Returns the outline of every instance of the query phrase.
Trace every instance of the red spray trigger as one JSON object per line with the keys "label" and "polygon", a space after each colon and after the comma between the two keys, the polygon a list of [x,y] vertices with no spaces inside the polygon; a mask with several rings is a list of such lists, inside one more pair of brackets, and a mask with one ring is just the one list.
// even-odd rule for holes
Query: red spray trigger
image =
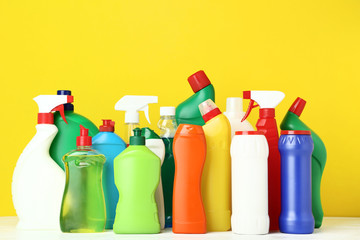
{"label": "red spray trigger", "polygon": [[52,109],[52,112],[57,111],[59,112],[62,118],[66,124],[68,124],[64,113],[64,105],[62,104]]}
{"label": "red spray trigger", "polygon": [[241,121],[241,122],[245,121],[251,112],[253,108],[255,108],[259,106],[260,105],[254,105],[255,101],[251,99],[246,113]]}

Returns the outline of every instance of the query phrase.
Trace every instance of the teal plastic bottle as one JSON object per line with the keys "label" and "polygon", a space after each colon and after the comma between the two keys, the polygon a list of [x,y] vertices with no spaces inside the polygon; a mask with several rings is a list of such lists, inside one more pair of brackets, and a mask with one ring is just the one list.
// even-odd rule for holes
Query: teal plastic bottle
{"label": "teal plastic bottle", "polygon": [[160,232],[160,225],[158,216],[157,205],[155,199],[155,192],[160,180],[160,169],[161,165],[159,157],[153,153],[150,149],[145,146],[145,137],[141,135],[141,128],[134,128],[134,136],[130,136],[130,146],[114,159],[114,165],[115,183],[119,192],[119,199],[116,210],[116,214],[113,229],[115,233],[130,234],[148,234]]}
{"label": "teal plastic bottle", "polygon": [[99,152],[105,155],[106,159],[103,170],[102,184],[104,193],[106,208],[106,229],[112,229],[113,227],[115,216],[116,211],[116,207],[119,197],[118,191],[115,185],[114,178],[114,158],[120,154],[126,148],[126,144],[118,135],[114,133],[114,128],[115,122],[111,120],[107,119],[103,120],[103,124],[99,128],[99,133],[93,137],[93,148]]}
{"label": "teal plastic bottle", "polygon": [[92,138],[88,134],[88,129],[87,129],[80,125],[80,135],[76,139],[76,149],[64,155],[63,161],[64,161],[66,169],[66,181],[61,208],[60,217],[60,225],[62,232],[77,233],[82,233],[103,232],[105,228],[106,216],[104,196],[101,181],[102,183],[102,177],[103,165],[106,160],[104,155],[92,149]]}
{"label": "teal plastic bottle", "polygon": [[[76,139],[79,127],[81,125],[88,129],[89,129],[89,136],[95,136],[99,132],[96,126],[89,119],[74,112],[74,108],[73,104],[64,104],[64,111],[66,119],[68,123],[67,125],[57,111],[54,115],[54,123],[58,129],[58,132],[51,145],[50,150],[50,155],[54,160],[63,170],[65,169],[62,157],[71,150],[76,149]],[[67,90],[58,90],[56,95],[71,95],[71,91]]]}
{"label": "teal plastic bottle", "polygon": [[192,96],[177,106],[176,111],[176,120],[178,125],[183,124],[190,124],[203,126],[205,123],[200,113],[198,106],[203,102],[208,99],[210,99],[215,102],[215,91],[213,86],[208,78],[202,70],[195,73],[188,78],[188,81],[194,92]]}
{"label": "teal plastic bottle", "polygon": [[315,228],[320,228],[322,224],[323,216],[323,211],[321,201],[320,191],[321,181],[322,175],[325,167],[327,156],[327,152],[324,144],[320,137],[313,131],[304,123],[300,120],[300,116],[305,106],[306,101],[300,98],[297,98],[288,111],[283,120],[280,126],[281,130],[310,130],[311,134],[314,144],[314,149],[312,155],[311,171],[312,189],[312,211],[315,221]]}

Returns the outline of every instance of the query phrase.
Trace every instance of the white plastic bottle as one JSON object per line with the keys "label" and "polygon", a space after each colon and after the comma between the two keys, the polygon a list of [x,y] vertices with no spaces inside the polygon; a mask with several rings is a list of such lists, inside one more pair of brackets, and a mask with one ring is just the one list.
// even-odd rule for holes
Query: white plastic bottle
{"label": "white plastic bottle", "polygon": [[[142,135],[145,136],[146,141],[145,142],[145,146],[147,147],[155,154],[159,157],[161,161],[161,165],[163,164],[165,155],[165,146],[163,141],[154,131],[147,127],[142,129]],[[163,189],[161,177],[160,175],[160,180],[157,188],[155,194],[155,199],[157,204],[159,220],[161,229],[165,229],[165,215],[164,202]]]}
{"label": "white plastic bottle", "polygon": [[254,131],[254,129],[250,123],[246,120],[242,122],[243,121],[241,121],[245,114],[245,112],[243,112],[243,99],[238,97],[229,97],[231,98],[227,98],[226,105],[226,112],[224,112],[224,114],[228,119],[230,123],[231,127],[231,137],[233,137],[234,136],[236,131]]}
{"label": "white plastic bottle", "polygon": [[267,141],[263,133],[256,131],[238,131],[232,140],[231,147],[232,169],[232,215],[231,217],[232,231],[238,234],[265,234],[269,232],[268,197],[268,174],[267,163],[269,152]]}
{"label": "white plastic bottle", "polygon": [[58,130],[54,123],[53,111],[59,111],[64,119],[64,108],[62,104],[70,103],[74,100],[72,96],[60,95],[41,95],[34,98],[39,107],[38,122],[36,126],[37,132],[33,138],[26,147],[18,160],[13,174],[12,187],[12,196],[15,209],[19,218],[18,229],[37,230],[49,230],[60,229],[59,221],[62,198],[65,182],[65,173],[49,155],[49,148]]}

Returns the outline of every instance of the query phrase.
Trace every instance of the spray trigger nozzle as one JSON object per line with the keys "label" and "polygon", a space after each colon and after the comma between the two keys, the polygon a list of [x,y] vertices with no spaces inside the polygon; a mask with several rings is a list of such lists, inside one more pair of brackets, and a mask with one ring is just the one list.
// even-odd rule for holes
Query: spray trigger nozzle
{"label": "spray trigger nozzle", "polygon": [[247,110],[246,113],[241,121],[241,122],[245,121],[251,112],[253,108],[259,107],[259,106],[258,104],[254,105],[255,101],[251,99]]}
{"label": "spray trigger nozzle", "polygon": [[65,123],[68,124],[65,116],[64,109],[64,105],[58,105],[58,106],[52,109],[51,111],[53,112],[58,111],[60,114]]}

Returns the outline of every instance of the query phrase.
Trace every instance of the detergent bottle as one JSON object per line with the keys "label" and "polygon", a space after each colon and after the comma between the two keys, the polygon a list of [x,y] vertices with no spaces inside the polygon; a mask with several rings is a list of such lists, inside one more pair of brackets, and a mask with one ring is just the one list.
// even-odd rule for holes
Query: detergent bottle
{"label": "detergent bottle", "polygon": [[[55,137],[51,145],[50,150],[50,155],[60,167],[64,170],[64,162],[62,161],[62,157],[71,150],[76,149],[76,139],[78,132],[79,126],[81,125],[89,129],[89,136],[95,136],[98,132],[98,128],[87,118],[79,114],[74,112],[74,104],[68,103],[64,105],[64,110],[67,123],[64,121],[58,112],[54,112],[54,123],[58,129],[58,133]],[[71,91],[67,90],[58,90],[57,95],[71,96]]]}
{"label": "detergent bottle", "polygon": [[[147,147],[160,158],[161,162],[161,164],[163,164],[165,155],[165,147],[164,143],[160,137],[152,130],[150,128],[146,127],[147,128],[142,128],[142,136],[144,136],[146,140],[145,142],[145,146]],[[159,219],[161,229],[165,229],[165,217],[164,202],[163,189],[161,175],[160,178],[159,184],[156,190],[155,197],[156,202],[157,204]]]}
{"label": "detergent bottle", "polygon": [[199,111],[198,105],[208,99],[215,101],[215,93],[214,88],[210,81],[204,72],[202,70],[195,73],[188,78],[188,81],[195,94],[177,106],[176,111],[176,118],[177,124],[190,124],[201,125],[201,126],[205,124]]}
{"label": "detergent bottle", "polygon": [[117,206],[115,220],[113,228],[115,233],[132,234],[147,234],[160,232],[160,225],[158,216],[157,205],[155,199],[155,193],[160,180],[160,176],[161,160],[150,149],[145,146],[145,137],[141,136],[141,128],[134,128],[134,136],[130,136],[130,145],[121,153],[115,158],[114,163],[115,183],[119,192],[119,200]]}
{"label": "detergent bottle", "polygon": [[126,144],[114,131],[115,122],[109,119],[104,119],[103,124],[99,128],[99,133],[93,137],[93,149],[100,153],[105,155],[106,159],[103,170],[102,183],[104,194],[106,206],[106,229],[112,229],[115,217],[116,209],[116,205],[118,201],[119,196],[118,191],[115,185],[114,178],[114,158],[120,154],[126,147]]}
{"label": "detergent bottle", "polygon": [[12,184],[12,197],[14,206],[19,220],[18,229],[41,230],[47,230],[60,229],[59,221],[61,202],[65,181],[65,173],[54,161],[49,154],[50,145],[58,131],[57,127],[54,124],[53,112],[58,110],[66,123],[63,104],[74,102],[72,96],[44,95],[39,95],[33,99],[38,105],[39,109],[38,118],[38,123],[36,127],[37,132],[33,138],[26,147],[18,159],[13,175]]}
{"label": "detergent bottle", "polygon": [[158,127],[160,130],[160,135],[165,145],[165,157],[164,162],[161,169],[161,175],[163,187],[164,200],[165,210],[165,227],[172,227],[172,217],[173,195],[174,176],[175,170],[175,166],[173,152],[173,141],[174,137],[177,127],[175,116],[175,107],[160,107],[160,119],[158,123]]}
{"label": "detergent bottle", "polygon": [[174,153],[176,165],[174,182],[173,213],[173,232],[190,234],[197,233],[206,233],[206,218],[201,193],[201,178],[206,156],[206,141],[204,131],[200,125],[181,124],[176,132],[174,139]]}
{"label": "detergent bottle", "polygon": [[231,127],[229,122],[225,115],[224,116],[211,99],[208,99],[199,105],[200,111],[205,122],[203,129],[205,134],[207,147],[206,158],[205,164],[202,177],[202,183],[201,187],[206,216],[207,226],[207,231],[226,231],[230,229],[231,221],[231,160],[230,155],[231,133]]}
{"label": "detergent bottle", "polygon": [[314,149],[312,154],[311,169],[312,191],[312,212],[315,219],[315,227],[320,228],[322,224],[323,216],[323,211],[321,203],[320,191],[321,181],[322,175],[325,167],[327,155],[326,148],[323,142],[319,136],[313,131],[303,122],[301,121],[300,117],[305,106],[306,101],[300,98],[297,98],[288,111],[283,120],[280,126],[281,130],[310,130],[314,145]]}
{"label": "detergent bottle", "polygon": [[250,123],[246,120],[245,121],[241,121],[245,114],[245,112],[243,112],[243,99],[238,97],[229,97],[231,98],[227,98],[226,105],[226,112],[224,112],[224,114],[228,119],[230,123],[231,127],[231,137],[233,138],[235,134],[236,131],[254,131],[254,129]]}
{"label": "detergent bottle", "polygon": [[[279,231],[279,219],[281,208],[281,188],[280,155],[278,147],[279,136],[277,124],[275,118],[275,107],[282,101],[285,96],[285,94],[279,91],[243,91],[243,99],[251,99],[248,109],[243,119],[243,121],[248,117],[252,109],[258,106],[260,107],[260,111],[259,118],[256,125],[258,131],[263,132],[267,140],[269,148],[268,169],[268,191],[270,226],[270,231]],[[254,106],[254,102],[259,104]]]}
{"label": "detergent bottle", "polygon": [[115,110],[125,111],[125,125],[126,125],[124,137],[125,141],[128,145],[130,136],[133,136],[133,129],[140,127],[139,122],[139,111],[143,111],[148,122],[150,123],[149,114],[149,109],[148,104],[153,103],[158,103],[158,96],[142,96],[130,95],[126,95],[119,100],[115,105]]}
{"label": "detergent bottle", "polygon": [[60,224],[62,232],[77,233],[83,233],[104,232],[106,221],[106,216],[105,203],[102,185],[102,178],[103,166],[106,160],[104,155],[92,149],[92,137],[88,135],[88,130],[81,125],[80,126],[80,135],[76,139],[77,148],[64,155],[63,160],[65,164],[66,174],[66,183],[62,202],[60,220]]}

